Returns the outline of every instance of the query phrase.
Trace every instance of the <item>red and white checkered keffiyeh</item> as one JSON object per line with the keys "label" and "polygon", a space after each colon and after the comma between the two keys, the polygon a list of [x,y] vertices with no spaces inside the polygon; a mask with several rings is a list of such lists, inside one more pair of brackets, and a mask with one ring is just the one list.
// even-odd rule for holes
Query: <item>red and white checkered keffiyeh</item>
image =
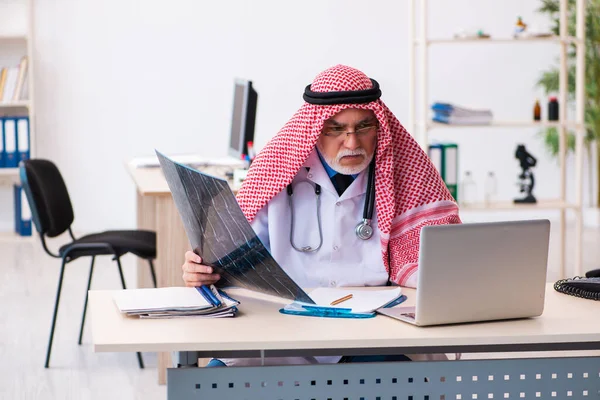
{"label": "red and white checkered keffiyeh", "polygon": [[[381,239],[383,262],[393,282],[404,285],[417,269],[420,228],[427,225],[459,223],[458,207],[437,171],[425,153],[380,99],[365,104],[316,105],[305,102],[275,137],[271,139],[253,161],[246,178],[237,196],[238,201],[248,221],[252,222],[257,212],[290,183],[316,145],[325,121],[344,109],[353,108],[373,110],[379,122],[375,160],[376,164],[376,210]],[[373,84],[365,74],[347,66],[337,65],[319,74],[311,85],[312,92],[352,91],[370,89]]]}

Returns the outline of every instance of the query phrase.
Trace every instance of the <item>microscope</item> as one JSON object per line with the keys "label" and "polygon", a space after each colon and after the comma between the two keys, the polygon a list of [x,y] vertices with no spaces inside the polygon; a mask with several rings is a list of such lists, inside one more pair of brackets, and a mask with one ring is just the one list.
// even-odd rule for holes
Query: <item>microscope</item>
{"label": "microscope", "polygon": [[524,145],[518,145],[515,156],[520,162],[522,172],[519,176],[519,180],[520,192],[526,194],[524,198],[518,199],[514,199],[514,204],[530,204],[538,202],[532,194],[533,187],[535,182],[533,174],[530,169],[536,165],[537,161],[535,157],[534,157],[526,150]]}

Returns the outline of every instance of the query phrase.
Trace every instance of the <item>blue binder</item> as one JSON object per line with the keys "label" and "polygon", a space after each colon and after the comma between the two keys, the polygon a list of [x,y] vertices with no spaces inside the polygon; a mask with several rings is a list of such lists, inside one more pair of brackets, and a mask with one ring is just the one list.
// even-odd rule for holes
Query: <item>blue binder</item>
{"label": "blue binder", "polygon": [[20,117],[16,119],[17,141],[18,161],[30,159],[30,138],[29,117]]}
{"label": "blue binder", "polygon": [[32,236],[32,224],[31,211],[29,207],[28,201],[23,190],[22,186],[18,185],[14,185],[14,198],[15,220],[15,232],[21,236]]}
{"label": "blue binder", "polygon": [[4,118],[0,118],[0,168],[4,168],[5,166],[5,150],[4,129]]}
{"label": "blue binder", "polygon": [[13,118],[4,118],[3,122],[4,138],[5,161],[4,165],[8,168],[16,168],[18,165],[17,142],[17,133],[16,120]]}

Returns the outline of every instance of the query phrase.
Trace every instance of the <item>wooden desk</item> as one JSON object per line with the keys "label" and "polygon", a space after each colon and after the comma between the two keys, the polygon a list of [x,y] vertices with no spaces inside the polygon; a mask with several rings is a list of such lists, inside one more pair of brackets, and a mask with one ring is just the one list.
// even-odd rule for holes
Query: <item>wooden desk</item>
{"label": "wooden desk", "polygon": [[[91,291],[89,301],[91,314],[94,351],[103,352],[165,351],[186,352],[195,351],[194,356],[238,357],[283,356],[435,353],[444,352],[489,352],[579,350],[600,349],[600,303],[559,294],[548,284],[544,315],[538,318],[421,328],[383,316],[367,319],[332,319],[283,315],[277,311],[286,301],[267,297],[240,289],[230,291],[241,303],[239,316],[227,319],[206,319],[192,318],[161,320],[142,320],[125,317],[119,313],[112,299],[113,291]],[[596,357],[592,361],[579,359],[554,363],[549,359],[533,364],[501,364],[505,369],[519,366],[522,376],[533,371],[545,372],[549,368],[588,368],[589,362],[597,369],[586,373],[594,380],[581,383],[592,384],[594,390],[600,390],[600,362]],[[201,368],[192,374],[169,370],[169,379],[178,382],[177,387],[168,389],[171,395],[189,380],[199,382],[203,379],[217,379],[217,368]],[[454,361],[459,366],[449,367],[447,363],[432,364],[432,368],[442,368],[444,374],[456,373],[456,368],[463,368],[466,375],[482,368],[497,368],[499,364],[488,364],[507,360]],[[279,367],[262,370],[245,366],[242,378],[267,373],[270,378],[291,368],[295,377],[308,371],[300,367]],[[345,374],[365,374],[364,368],[355,371],[347,364],[325,366],[310,366],[333,376],[341,370]],[[218,377],[224,382],[234,377],[241,368],[229,368]],[[389,376],[389,370],[378,369],[377,376]],[[412,290],[407,289],[408,305],[415,296]],[[430,380],[433,372],[429,370],[424,375]],[[315,370],[305,376],[317,376]],[[415,365],[423,363],[399,363]]]}
{"label": "wooden desk", "polygon": [[[205,356],[257,357],[263,350],[265,356],[323,354],[356,352],[380,354],[382,349],[411,353],[424,352],[470,352],[500,348],[504,351],[524,351],[550,347],[555,350],[600,349],[600,303],[560,294],[548,284],[544,314],[537,318],[431,327],[418,327],[383,316],[367,319],[344,319],[305,317],[285,315],[277,312],[287,301],[262,295],[242,289],[232,289],[227,292],[240,301],[239,314],[235,318],[217,319],[186,318],[162,320],[142,320],[125,317],[119,313],[112,299],[113,291],[90,291],[94,351],[198,351]],[[411,305],[415,290],[402,288],[408,299],[405,305]]]}
{"label": "wooden desk", "polygon": [[[137,195],[137,228],[151,230],[157,232],[157,258],[154,265],[157,277],[157,287],[183,286],[181,266],[184,262],[184,254],[190,247],[182,222],[161,169],[157,167],[137,168],[131,163],[126,166],[135,184]],[[146,287],[152,287],[152,280],[145,261],[138,260],[138,273],[137,286],[141,288]],[[166,380],[166,367],[171,365],[170,353],[161,353],[158,357],[159,384],[164,384]],[[222,175],[223,167],[216,167],[211,170],[208,166],[202,170],[217,176]]]}

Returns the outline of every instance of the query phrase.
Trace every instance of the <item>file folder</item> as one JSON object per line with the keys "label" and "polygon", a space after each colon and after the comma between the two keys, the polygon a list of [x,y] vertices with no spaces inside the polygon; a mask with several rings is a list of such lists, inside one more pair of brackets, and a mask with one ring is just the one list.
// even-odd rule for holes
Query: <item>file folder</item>
{"label": "file folder", "polygon": [[17,141],[18,159],[17,163],[22,160],[26,160],[30,158],[30,142],[29,117],[21,117],[16,119],[17,133]]}
{"label": "file folder", "polygon": [[10,168],[15,168],[18,166],[17,147],[17,141],[16,120],[13,118],[5,118],[3,122],[4,130],[4,135],[5,163],[5,167]]}
{"label": "file folder", "polygon": [[234,317],[237,313],[240,302],[227,295],[224,291],[218,289],[213,285],[195,288],[177,287],[142,289],[129,289],[115,293],[113,298],[120,312],[132,317],[149,318],[200,317],[211,318]]}
{"label": "file folder", "polygon": [[440,174],[446,186],[455,200],[458,201],[458,145],[454,143],[434,143],[429,146],[428,150],[428,154],[432,162]]}
{"label": "file folder", "polygon": [[14,185],[14,198],[15,220],[15,232],[21,236],[32,236],[32,220],[31,211],[24,191],[21,185]]}
{"label": "file folder", "polygon": [[0,117],[0,168],[4,168],[5,166],[5,149],[4,128],[4,119]]}

